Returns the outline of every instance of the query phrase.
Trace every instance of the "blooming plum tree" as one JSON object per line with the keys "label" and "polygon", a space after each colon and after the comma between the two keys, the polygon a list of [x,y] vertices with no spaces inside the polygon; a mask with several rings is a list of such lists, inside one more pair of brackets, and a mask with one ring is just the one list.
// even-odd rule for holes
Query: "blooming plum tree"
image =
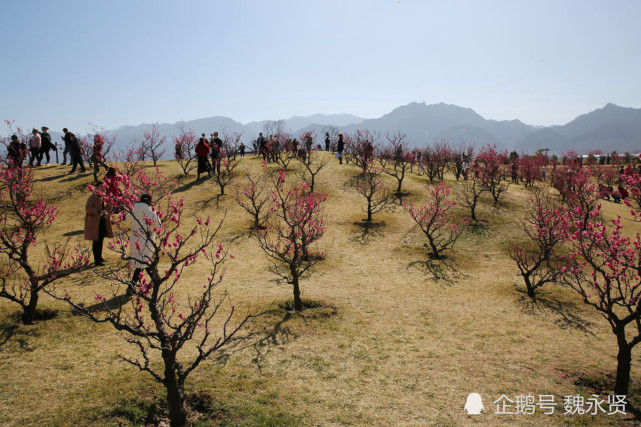
{"label": "blooming plum tree", "polygon": [[508,164],[508,155],[507,150],[501,153],[496,150],[496,146],[488,145],[481,149],[475,160],[474,172],[482,186],[486,188],[489,193],[491,193],[495,204],[499,203],[500,196],[509,188],[510,168]]}
{"label": "blooming plum tree", "polygon": [[468,162],[474,158],[474,146],[469,144],[465,142],[461,142],[455,146],[452,150],[450,162],[448,163],[448,167],[455,176],[457,182],[463,174],[464,162]]}
{"label": "blooming plum tree", "polygon": [[548,283],[556,283],[561,277],[562,259],[558,254],[558,249],[568,236],[566,224],[565,211],[562,206],[555,206],[546,190],[541,189],[535,189],[529,204],[530,208],[522,224],[525,233],[528,237],[528,241],[523,244],[514,244],[508,250],[510,256],[516,263],[527,289],[528,296],[535,298],[535,290]]}
{"label": "blooming plum tree", "polygon": [[371,164],[375,157],[377,157],[379,148],[378,146],[379,134],[373,131],[366,129],[358,129],[354,135],[348,138],[346,134],[344,138],[345,146],[345,155],[348,162],[352,161],[363,170],[366,170]]}
{"label": "blooming plum tree", "polygon": [[358,175],[350,180],[350,186],[365,198],[367,202],[367,206],[364,210],[367,214],[366,222],[371,222],[373,214],[380,212],[388,206],[392,201],[390,192],[382,179],[383,169],[373,166],[367,170],[363,171]]}
{"label": "blooming plum tree", "polygon": [[178,136],[174,137],[175,148],[175,152],[174,156],[183,171],[184,175],[188,175],[193,170],[197,167],[195,160],[196,159],[195,148],[198,140],[195,133],[192,129],[186,129],[184,123],[181,123],[178,127],[179,132]]}
{"label": "blooming plum tree", "polygon": [[452,153],[446,140],[435,142],[434,146],[428,146],[423,149],[421,156],[422,168],[432,184],[435,180],[443,180],[445,172],[452,158]]}
{"label": "blooming plum tree", "polygon": [[235,176],[235,170],[239,163],[239,160],[229,155],[225,152],[221,152],[219,157],[213,161],[216,163],[212,167],[212,175],[219,187],[221,196],[225,194],[225,188],[231,183]]}
{"label": "blooming plum tree", "polygon": [[235,185],[235,195],[237,203],[252,216],[252,230],[264,229],[264,225],[267,219],[268,212],[268,202],[272,199],[272,195],[266,184],[268,177],[267,173],[255,174],[247,172],[246,177],[248,184],[241,188]]}
{"label": "blooming plum tree", "polygon": [[404,201],[403,205],[405,209],[419,226],[428,239],[428,243],[431,250],[431,256],[436,259],[440,259],[443,251],[451,248],[461,235],[467,222],[463,221],[462,225],[457,225],[451,211],[457,203],[448,199],[450,190],[445,183],[441,182],[433,186],[427,186],[429,196],[427,204],[420,207],[415,207],[413,203],[408,203]]}
{"label": "blooming plum tree", "polygon": [[566,213],[571,232],[569,240],[572,245],[564,267],[564,282],[581,296],[584,302],[593,308],[606,319],[616,337],[618,347],[616,383],[614,387],[614,394],[624,395],[628,394],[630,378],[632,349],[641,341],[641,307],[640,303],[641,286],[641,236],[637,233],[632,238],[624,235],[620,216],[612,220],[610,228],[603,219],[598,205],[586,214],[580,205]]}
{"label": "blooming plum tree", "polygon": [[155,168],[157,165],[157,161],[161,158],[165,151],[163,147],[166,141],[166,136],[161,136],[158,123],[153,123],[150,129],[145,129],[143,133],[143,137],[136,140],[137,146],[137,152],[139,153],[141,162],[145,160],[150,157]]}
{"label": "blooming plum tree", "polygon": [[286,185],[286,172],[282,170],[272,180],[273,186],[272,197],[266,229],[255,233],[261,248],[272,263],[273,271],[293,287],[294,305],[295,311],[303,311],[300,286],[300,280],[308,275],[312,267],[324,256],[324,252],[319,252],[316,248],[316,242],[323,237],[326,227],[325,221],[323,217],[322,204],[326,199],[326,195],[308,192],[305,184]]}
{"label": "blooming plum tree", "polygon": [[[58,214],[58,208],[48,204],[40,197],[32,197],[33,187],[33,176],[30,170],[25,171],[1,167],[0,172],[0,254],[6,256],[8,262],[0,273],[1,285],[0,296],[20,305],[23,310],[21,321],[25,324],[31,324],[35,318],[37,305],[41,292],[45,291],[56,281],[81,270],[88,265],[88,252],[85,248],[69,246],[69,239],[52,243],[43,238],[43,233],[51,226]],[[38,253],[37,245],[42,240],[44,244],[44,253]]]}
{"label": "blooming plum tree", "polygon": [[476,210],[481,197],[487,190],[487,189],[478,183],[477,179],[473,179],[472,181],[463,185],[462,189],[457,198],[458,202],[462,205],[469,208],[471,216],[471,220],[477,222]]}
{"label": "blooming plum tree", "polygon": [[[140,188],[126,176],[122,179],[120,194],[105,194],[105,202],[117,207],[120,212],[115,223],[115,238],[109,245],[109,249],[119,253],[123,260],[134,260],[145,265],[149,278],[145,278],[142,273],[132,281],[115,268],[97,274],[117,285],[125,285],[134,291],[130,303],[113,308],[107,302],[107,296],[97,294],[95,298],[103,309],[93,311],[77,301],[68,293],[50,293],[57,298],[66,301],[79,313],[96,322],[110,324],[125,337],[126,341],[139,351],[138,359],[120,355],[124,361],[149,374],[166,388],[171,426],[183,426],[186,421],[185,394],[184,387],[186,379],[203,361],[227,344],[253,315],[247,314],[238,317],[235,306],[231,305],[227,293],[215,296],[215,290],[223,279],[225,262],[232,257],[222,243],[215,242],[223,221],[213,226],[210,219],[196,218],[194,226],[183,227],[184,199],[175,200],[171,190],[153,209],[153,215],[143,217],[135,212],[134,203],[140,195]],[[196,264],[203,259],[208,265],[210,274],[198,278],[202,285],[198,293],[181,298],[177,294],[177,286],[188,268]],[[157,193],[165,191],[165,180],[151,179]],[[145,246],[144,257],[129,254],[129,243],[136,245],[137,253],[141,253],[141,245]],[[139,232],[134,236],[128,225],[132,220]],[[157,359],[161,360],[161,369],[157,369]],[[220,331],[215,333],[216,325],[220,325]],[[215,320],[222,315],[222,320]]]}
{"label": "blooming plum tree", "polygon": [[329,164],[330,160],[328,157],[322,155],[316,150],[313,149],[309,152],[306,155],[298,158],[302,165],[302,167],[297,174],[308,187],[310,192],[314,192],[316,183],[317,176],[323,168]]}
{"label": "blooming plum tree", "polygon": [[411,170],[416,162],[416,158],[407,149],[405,140],[407,136],[400,131],[392,134],[388,133],[386,137],[388,144],[379,154],[379,159],[383,172],[395,178],[398,184],[396,190],[396,194],[401,194],[402,190],[402,184],[406,174]]}

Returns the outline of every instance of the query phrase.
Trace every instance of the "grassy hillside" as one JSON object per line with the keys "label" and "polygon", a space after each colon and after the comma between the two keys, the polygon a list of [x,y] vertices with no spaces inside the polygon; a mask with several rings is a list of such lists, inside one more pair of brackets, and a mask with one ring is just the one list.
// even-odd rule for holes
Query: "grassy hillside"
{"label": "grassy hillside", "polygon": [[[221,287],[242,310],[268,311],[251,323],[229,349],[201,365],[187,382],[187,391],[201,415],[192,415],[191,422],[202,425],[632,425],[633,415],[563,415],[563,395],[604,395],[613,388],[616,365],[616,340],[604,319],[582,303],[572,291],[558,286],[545,286],[536,301],[528,299],[514,263],[507,254],[507,243],[524,237],[517,221],[526,208],[528,191],[519,185],[510,185],[503,207],[495,210],[486,199],[477,213],[485,225],[468,230],[443,260],[430,261],[423,234],[397,201],[388,212],[375,214],[373,225],[364,224],[364,199],[345,185],[359,169],[333,161],[319,175],[318,190],[328,194],[325,210],[328,229],[319,246],[328,253],[309,279],[302,281],[303,298],[319,303],[318,307],[294,315],[281,306],[291,298],[291,286],[278,283],[249,228],[249,218],[235,202],[231,187],[222,198],[213,180],[194,183],[195,175],[180,180],[177,194],[185,199],[188,222],[199,216],[226,217],[221,236],[233,254]],[[18,305],[0,300],[0,412],[6,425],[141,425],[162,417],[164,388],[133,367],[119,360],[118,354],[136,354],[111,327],[73,315],[65,304],[44,296],[39,308],[58,310],[57,317],[28,326],[20,325]],[[80,239],[91,174],[69,175],[67,167],[50,166],[35,169],[35,189],[60,208],[60,214],[46,238],[54,240],[68,235]],[[556,414],[498,415],[492,402],[504,394],[513,400],[518,395],[556,395]],[[96,292],[109,292],[110,286],[89,270],[57,284],[90,305]],[[408,198],[417,202],[426,200],[425,178],[411,173],[404,184]],[[640,407],[641,349],[633,349],[631,401]],[[468,393],[480,393],[487,413],[470,417],[462,411]],[[188,271],[177,292],[197,291],[199,274],[206,274],[204,265]],[[624,206],[604,201],[605,216],[627,213]],[[181,179],[177,163],[161,162],[162,172]],[[238,171],[261,168],[254,157],[243,159]],[[118,257],[105,246],[107,267],[118,265]],[[461,186],[449,175],[446,180],[455,193]],[[639,231],[640,226],[626,221],[626,230]],[[241,176],[231,186],[244,182]]]}

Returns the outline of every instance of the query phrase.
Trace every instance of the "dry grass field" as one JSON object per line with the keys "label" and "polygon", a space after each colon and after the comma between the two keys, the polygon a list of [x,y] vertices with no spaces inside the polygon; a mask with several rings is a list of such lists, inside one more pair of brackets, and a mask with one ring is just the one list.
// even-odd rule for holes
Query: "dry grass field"
{"label": "dry grass field", "polygon": [[[232,188],[221,198],[213,181],[194,182],[194,174],[178,182],[178,195],[185,199],[188,224],[198,215],[219,219],[227,212],[220,238],[236,257],[227,263],[225,278],[220,287],[242,311],[266,312],[249,324],[227,349],[201,365],[186,382],[190,404],[198,410],[189,416],[193,425],[404,425],[408,426],[511,425],[637,425],[633,415],[563,415],[563,396],[600,394],[603,398],[614,385],[617,343],[606,321],[568,289],[557,286],[544,286],[536,300],[529,299],[506,249],[509,243],[524,236],[518,222],[528,202],[528,192],[522,185],[511,185],[500,208],[496,209],[485,199],[478,212],[483,225],[467,230],[444,260],[431,261],[420,230],[396,201],[390,210],[374,215],[374,224],[365,225],[364,199],[345,185],[358,168],[333,161],[319,175],[318,190],[329,194],[324,208],[328,229],[319,246],[328,253],[302,284],[303,298],[319,304],[297,315],[283,308],[293,293],[289,285],[277,283],[267,260],[249,229],[250,219],[235,202]],[[119,360],[119,354],[136,354],[113,328],[75,315],[62,303],[43,295],[39,308],[58,311],[56,316],[27,327],[19,323],[19,306],[0,300],[0,424],[9,425],[142,425],[155,423],[164,415],[164,388],[145,373]],[[67,167],[49,166],[35,169],[35,190],[60,208],[60,214],[46,238],[53,240],[70,235],[80,239],[91,174],[69,175]],[[514,400],[517,395],[556,395],[557,408],[553,415],[500,415],[492,403],[503,394]],[[89,270],[56,285],[90,305],[96,292],[110,293],[110,286]],[[630,401],[641,408],[641,349],[634,349]],[[408,200],[425,201],[426,179],[411,173],[404,184]],[[480,393],[487,411],[480,415],[466,415],[463,409],[468,393]],[[177,293],[196,290],[198,275],[207,274],[204,264],[187,271]],[[626,215],[627,207],[604,201],[606,216]],[[163,174],[180,179],[177,163],[161,162]],[[238,170],[261,168],[254,156],[244,158]],[[119,258],[105,247],[108,268],[119,265]],[[461,185],[448,175],[446,180],[455,193]],[[640,231],[639,225],[625,221],[626,230]],[[231,184],[243,185],[241,175]],[[467,215],[459,206],[456,214]]]}

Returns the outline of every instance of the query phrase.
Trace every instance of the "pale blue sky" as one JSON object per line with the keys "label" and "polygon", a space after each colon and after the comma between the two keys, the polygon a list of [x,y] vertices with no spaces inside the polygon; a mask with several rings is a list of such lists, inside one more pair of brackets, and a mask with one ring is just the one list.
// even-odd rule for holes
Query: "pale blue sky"
{"label": "pale blue sky", "polygon": [[407,102],[446,103],[472,108],[487,119],[518,119],[534,125],[562,124],[610,102],[627,107],[641,108],[641,1],[561,1],[486,1],[370,0],[274,1],[224,0],[218,1],[104,0],[58,1],[0,0],[0,119],[13,119],[23,127],[47,125],[56,131],[65,126],[77,131],[87,130],[89,122],[108,128],[154,122],[171,122],[223,115],[244,123],[255,120],[288,118],[293,115],[349,113],[369,118],[378,117]]}

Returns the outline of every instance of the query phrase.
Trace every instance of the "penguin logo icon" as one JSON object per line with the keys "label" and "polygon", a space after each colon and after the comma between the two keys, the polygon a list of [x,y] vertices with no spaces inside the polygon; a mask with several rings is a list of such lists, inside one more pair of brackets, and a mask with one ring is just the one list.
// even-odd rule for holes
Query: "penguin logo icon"
{"label": "penguin logo icon", "polygon": [[481,414],[481,411],[485,410],[483,405],[481,396],[477,393],[470,393],[467,397],[467,399],[465,404],[464,409],[469,415],[474,415]]}

